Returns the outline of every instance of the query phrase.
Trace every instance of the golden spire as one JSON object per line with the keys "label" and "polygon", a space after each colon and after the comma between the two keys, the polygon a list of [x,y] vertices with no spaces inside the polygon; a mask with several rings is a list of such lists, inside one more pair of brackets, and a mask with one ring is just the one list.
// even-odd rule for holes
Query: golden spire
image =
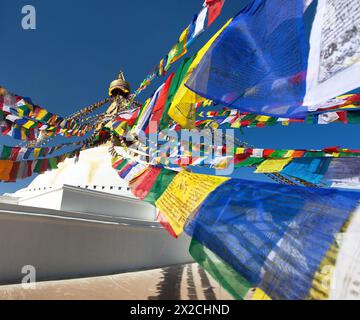
{"label": "golden spire", "polygon": [[120,71],[117,79],[111,82],[109,89],[109,96],[115,96],[120,95],[126,98],[130,93],[130,85],[126,80],[123,72],[121,71]]}

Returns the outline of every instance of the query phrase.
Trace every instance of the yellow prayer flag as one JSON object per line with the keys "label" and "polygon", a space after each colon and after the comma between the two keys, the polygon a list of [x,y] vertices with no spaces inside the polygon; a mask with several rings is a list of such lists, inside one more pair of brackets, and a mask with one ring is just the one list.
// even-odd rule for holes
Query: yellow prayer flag
{"label": "yellow prayer flag", "polygon": [[44,109],[41,109],[38,113],[36,117],[37,120],[41,120],[42,119],[48,114],[48,111]]}
{"label": "yellow prayer flag", "polygon": [[181,42],[185,41],[189,32],[190,28],[190,26],[188,26],[182,33],[179,38],[179,42]]}
{"label": "yellow prayer flag", "polygon": [[21,118],[22,117],[25,115],[25,110],[21,109],[23,108],[18,108],[18,114]]}
{"label": "yellow prayer flag", "polygon": [[252,300],[272,300],[268,295],[259,288],[256,288],[256,289],[252,297]]}
{"label": "yellow prayer flag", "polygon": [[167,220],[176,234],[177,235],[181,234],[186,221],[189,216],[205,199],[208,195],[210,193],[229,178],[216,176],[197,174],[191,173],[184,170],[179,173],[176,176],[162,195],[155,203],[156,207],[164,214]]}
{"label": "yellow prayer flag", "polygon": [[21,140],[23,141],[27,140],[27,129],[26,129],[22,127],[21,128],[20,132],[21,134]]}
{"label": "yellow prayer flag", "polygon": [[35,148],[34,151],[34,156],[33,154],[34,158],[38,158],[41,150],[41,148]]}
{"label": "yellow prayer flag", "polygon": [[263,162],[258,166],[256,171],[254,172],[257,173],[268,173],[281,172],[286,165],[293,160],[290,158],[286,158],[282,159],[270,159]]}
{"label": "yellow prayer flag", "polygon": [[23,126],[24,128],[29,129],[35,124],[35,122],[31,120],[27,121]]}
{"label": "yellow prayer flag", "polygon": [[265,122],[267,121],[272,117],[268,116],[264,116],[260,115],[255,118],[257,121]]}
{"label": "yellow prayer flag", "polygon": [[196,116],[195,111],[195,104],[197,103],[206,101],[207,99],[203,98],[187,88],[185,85],[193,71],[201,61],[205,54],[216,39],[232,20],[231,18],[202,48],[196,55],[187,72],[175,95],[171,105],[168,112],[168,115],[179,124],[180,124],[182,128],[191,129],[195,127],[195,120]]}
{"label": "yellow prayer flag", "polygon": [[[125,133],[125,129],[126,131],[127,124],[126,122],[122,122],[120,125],[115,128],[115,132],[120,136],[123,136]],[[111,127],[111,124],[110,125]]]}
{"label": "yellow prayer flag", "polygon": [[209,127],[214,128],[212,129],[217,129],[219,126],[219,124],[211,120],[209,123]]}
{"label": "yellow prayer flag", "polygon": [[235,154],[244,154],[246,149],[244,148],[236,148],[236,150]]}
{"label": "yellow prayer flag", "polygon": [[350,105],[346,105],[340,108],[347,109],[359,109],[359,105],[349,104]]}
{"label": "yellow prayer flag", "polygon": [[288,158],[292,157],[293,153],[294,155],[295,150],[288,150],[286,154],[285,153],[284,158]]}
{"label": "yellow prayer flag", "polygon": [[240,119],[235,120],[231,125],[231,128],[240,128],[241,127],[241,123]]}
{"label": "yellow prayer flag", "polygon": [[208,100],[208,99],[204,101],[202,106],[204,107],[209,106],[210,106],[214,103],[213,102],[212,100]]}

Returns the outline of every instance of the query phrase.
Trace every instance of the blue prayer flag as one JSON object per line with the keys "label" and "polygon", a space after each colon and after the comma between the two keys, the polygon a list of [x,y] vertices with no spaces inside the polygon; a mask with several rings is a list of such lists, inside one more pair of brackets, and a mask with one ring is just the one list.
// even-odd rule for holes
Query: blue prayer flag
{"label": "blue prayer flag", "polygon": [[304,7],[303,0],[273,0],[269,1],[261,0],[254,0],[250,5],[237,15],[210,48],[185,85],[198,94],[221,104],[259,114],[282,117],[303,117],[308,110],[302,105],[306,89],[306,75],[308,55],[308,41],[304,28],[303,13]]}
{"label": "blue prayer flag", "polygon": [[304,299],[308,297],[314,276],[323,258],[334,241],[335,237],[356,207],[360,199],[360,193],[328,189],[308,188],[234,179],[224,183],[207,197],[192,220],[190,219],[185,229],[186,233],[215,253],[254,286],[258,287],[273,299]]}

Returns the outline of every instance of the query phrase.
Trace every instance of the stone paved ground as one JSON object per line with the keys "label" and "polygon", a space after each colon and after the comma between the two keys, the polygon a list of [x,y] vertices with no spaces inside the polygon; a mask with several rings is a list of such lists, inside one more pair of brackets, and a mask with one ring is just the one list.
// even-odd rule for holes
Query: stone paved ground
{"label": "stone paved ground", "polygon": [[190,264],[178,265],[158,269],[120,274],[98,277],[56,281],[40,282],[36,284],[36,289],[25,289],[20,285],[12,285],[0,286],[0,299],[27,299],[40,300],[45,299],[56,300],[60,299],[69,300],[104,299],[119,300],[123,299],[132,300],[160,300],[164,299],[179,300],[219,300],[232,299],[232,297],[223,289],[204,271],[195,263]]}

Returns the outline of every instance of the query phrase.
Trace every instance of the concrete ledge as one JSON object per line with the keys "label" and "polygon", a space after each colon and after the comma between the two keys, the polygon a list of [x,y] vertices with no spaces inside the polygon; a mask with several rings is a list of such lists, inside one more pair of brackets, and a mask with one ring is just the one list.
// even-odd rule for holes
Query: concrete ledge
{"label": "concrete ledge", "polygon": [[135,217],[142,220],[154,221],[156,218],[155,214],[156,214],[155,208],[149,204],[136,198],[93,190],[67,185],[63,185],[63,186],[42,192],[41,193],[20,198],[18,204],[28,206],[75,212],[92,213],[96,214],[100,213],[104,216],[113,216],[131,218]]}
{"label": "concrete ledge", "polygon": [[24,265],[33,265],[36,270],[36,277],[38,281],[64,279],[104,275],[137,270],[144,270],[193,261],[188,253],[190,239],[185,235],[175,240],[156,222],[137,219],[103,216],[98,214],[78,213],[6,204],[0,204],[0,284],[20,283],[24,275],[20,273]]}

